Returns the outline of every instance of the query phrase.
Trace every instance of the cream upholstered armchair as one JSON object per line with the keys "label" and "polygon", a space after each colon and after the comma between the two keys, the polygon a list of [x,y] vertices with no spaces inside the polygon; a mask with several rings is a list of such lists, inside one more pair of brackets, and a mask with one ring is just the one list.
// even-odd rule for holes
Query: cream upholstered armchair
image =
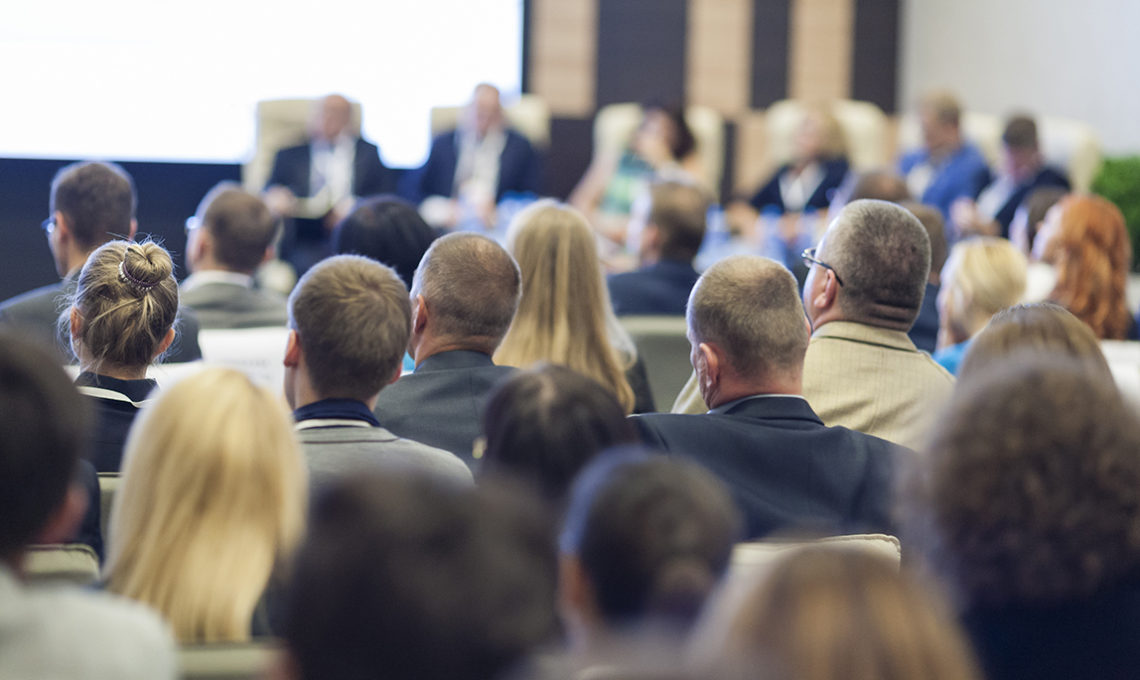
{"label": "cream upholstered armchair", "polygon": [[[877,105],[869,102],[849,100],[837,100],[829,103],[830,110],[843,132],[849,163],[855,170],[860,171],[881,167],[887,163],[888,123],[886,115]],[[772,104],[764,112],[768,141],[769,157],[774,169],[793,158],[796,131],[808,109],[808,103],[797,100],[782,100]]]}
{"label": "cream upholstered armchair", "polygon": [[[307,137],[307,125],[312,113],[312,107],[318,102],[318,98],[303,99],[277,99],[258,102],[256,112],[256,126],[254,156],[242,167],[242,187],[251,192],[260,193],[270,175],[275,155],[280,149],[304,143]],[[361,127],[361,104],[353,101],[351,128],[358,135]]]}
{"label": "cream upholstered armchair", "polygon": [[[508,125],[526,137],[535,149],[546,150],[550,144],[551,112],[546,102],[540,95],[524,94],[503,107],[504,112]],[[464,108],[463,106],[440,106],[431,108],[430,119],[430,129],[433,137],[457,127]]]}

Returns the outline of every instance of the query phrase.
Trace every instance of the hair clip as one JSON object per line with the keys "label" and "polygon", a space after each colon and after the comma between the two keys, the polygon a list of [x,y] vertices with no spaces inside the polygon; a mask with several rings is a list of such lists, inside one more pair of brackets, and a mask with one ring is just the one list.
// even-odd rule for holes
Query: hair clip
{"label": "hair clip", "polygon": [[135,277],[125,270],[125,260],[120,262],[118,269],[118,274],[121,281],[128,283],[144,291],[151,289],[158,283],[157,281],[148,283]]}

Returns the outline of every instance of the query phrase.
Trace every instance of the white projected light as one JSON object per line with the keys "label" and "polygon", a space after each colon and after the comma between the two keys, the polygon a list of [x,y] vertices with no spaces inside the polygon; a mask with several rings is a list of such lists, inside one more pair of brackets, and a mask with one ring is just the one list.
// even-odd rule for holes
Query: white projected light
{"label": "white projected light", "polygon": [[431,106],[463,104],[478,81],[496,83],[507,97],[520,90],[522,23],[522,0],[375,0],[365,3],[336,0],[267,3],[244,0],[200,0],[194,3],[159,3],[148,0],[63,0],[50,3],[11,3],[0,26],[0,90],[6,98],[0,131],[0,157],[240,162],[253,153],[256,102],[263,99],[313,97],[337,91],[363,104],[363,135],[379,145],[386,165],[398,167],[418,166],[426,157],[429,141],[429,113]]}

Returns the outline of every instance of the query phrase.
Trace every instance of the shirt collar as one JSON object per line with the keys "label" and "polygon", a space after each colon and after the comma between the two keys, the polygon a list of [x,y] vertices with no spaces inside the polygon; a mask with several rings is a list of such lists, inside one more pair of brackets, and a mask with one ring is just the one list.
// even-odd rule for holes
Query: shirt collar
{"label": "shirt collar", "polygon": [[252,289],[253,283],[253,276],[236,272],[220,270],[207,270],[193,273],[182,282],[181,289],[186,290],[191,290],[198,287],[209,284],[223,283]]}
{"label": "shirt collar", "polygon": [[806,398],[801,395],[785,394],[761,394],[747,396],[731,401],[709,410],[707,414],[725,414],[737,406],[747,401],[771,398],[790,398],[803,400],[806,404]]}
{"label": "shirt collar", "polygon": [[350,421],[329,426],[352,426],[354,421],[364,423],[368,426],[380,427],[380,423],[365,403],[353,399],[333,398],[321,400],[301,407],[294,411],[294,419],[300,427],[305,421],[319,420],[326,421]]}
{"label": "shirt collar", "polygon": [[76,386],[100,388],[125,395],[129,401],[138,403],[145,402],[150,394],[157,386],[157,381],[147,378],[136,380],[123,380],[87,371],[80,374],[75,381]]}
{"label": "shirt collar", "polygon": [[829,337],[875,345],[880,345],[888,348],[913,351],[918,351],[906,332],[878,327],[862,323],[847,321],[831,321],[816,328],[812,335],[812,340]]}

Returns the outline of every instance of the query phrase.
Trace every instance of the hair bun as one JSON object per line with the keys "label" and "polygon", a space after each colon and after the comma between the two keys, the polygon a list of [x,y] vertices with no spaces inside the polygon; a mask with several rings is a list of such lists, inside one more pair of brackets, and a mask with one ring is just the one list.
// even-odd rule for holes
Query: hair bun
{"label": "hair bun", "polygon": [[150,242],[142,244],[130,244],[124,254],[124,258],[120,266],[120,276],[128,283],[144,291],[152,288],[171,276],[173,271],[173,264],[168,253],[156,244]]}

